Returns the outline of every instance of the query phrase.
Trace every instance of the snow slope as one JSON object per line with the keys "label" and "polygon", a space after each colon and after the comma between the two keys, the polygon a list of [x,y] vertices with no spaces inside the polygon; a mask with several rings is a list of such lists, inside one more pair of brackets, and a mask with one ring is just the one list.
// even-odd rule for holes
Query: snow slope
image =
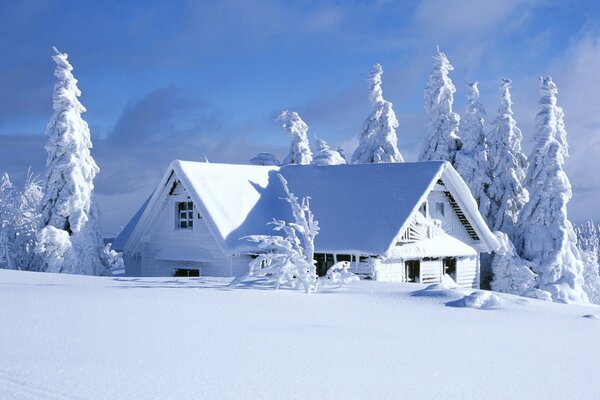
{"label": "snow slope", "polygon": [[229,280],[210,278],[100,278],[0,270],[0,399],[248,399],[343,398],[362,399],[415,398],[419,399],[596,398],[600,397],[600,319],[600,307],[555,304],[500,294],[493,296],[444,288],[438,285],[396,284],[364,281],[350,288],[310,295],[288,290],[273,291],[256,284],[228,286]]}

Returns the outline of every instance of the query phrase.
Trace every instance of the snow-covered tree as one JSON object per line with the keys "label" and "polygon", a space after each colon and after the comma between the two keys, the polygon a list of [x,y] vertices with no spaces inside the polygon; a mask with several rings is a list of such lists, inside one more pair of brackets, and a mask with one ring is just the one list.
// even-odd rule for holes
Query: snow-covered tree
{"label": "snow-covered tree", "polygon": [[600,240],[598,234],[598,227],[591,219],[584,224],[575,227],[577,239],[577,246],[580,252],[583,264],[583,273],[584,283],[583,287],[591,303],[600,304],[600,287],[599,262]]}
{"label": "snow-covered tree", "polygon": [[577,245],[581,252],[589,252],[594,253],[600,256],[600,229],[598,225],[591,219],[582,224],[574,227],[577,238]]}
{"label": "snow-covered tree", "polygon": [[335,165],[346,164],[346,161],[341,155],[338,151],[331,150],[326,142],[320,138],[316,138],[315,143],[315,149],[312,164],[317,165]]}
{"label": "snow-covered tree", "polygon": [[276,166],[280,165],[280,161],[272,154],[271,153],[259,152],[257,155],[250,160],[250,164],[254,165],[271,166]]}
{"label": "snow-covered tree", "polygon": [[285,233],[285,236],[252,235],[244,238],[257,243],[259,248],[265,251],[250,263],[249,277],[265,277],[271,280],[276,287],[285,286],[296,288],[303,287],[307,294],[316,292],[318,277],[314,257],[314,240],[319,231],[318,223],[311,212],[309,198],[305,197],[299,202],[297,196],[290,192],[286,180],[282,175],[278,174],[286,195],[285,199],[290,205],[294,222],[287,223],[281,220],[274,220],[270,224],[274,225],[274,231]]}
{"label": "snow-covered tree", "polygon": [[500,86],[501,94],[501,100],[497,116],[493,123],[495,128],[487,135],[488,151],[488,159],[490,164],[491,180],[488,190],[488,196],[490,200],[490,208],[485,216],[491,229],[505,232],[513,242],[514,240],[514,231],[521,211],[528,198],[528,193],[524,186],[525,172],[527,165],[527,159],[522,150],[522,134],[515,121],[511,107],[512,103],[510,92],[511,80],[503,79]]}
{"label": "snow-covered tree", "polygon": [[41,184],[29,173],[22,191],[11,184],[7,174],[0,178],[0,268],[27,270],[36,270],[35,259],[36,232],[40,219],[39,208],[42,195]]}
{"label": "snow-covered tree", "polygon": [[459,115],[453,111],[453,96],[456,90],[448,74],[454,69],[444,53],[438,49],[434,57],[434,65],[429,77],[425,91],[425,109],[428,117],[426,137],[418,160],[424,161],[431,160],[443,160],[448,161],[454,165],[457,151],[461,149],[461,140],[458,134],[458,130],[460,119]]}
{"label": "snow-covered tree", "polygon": [[338,147],[336,151],[338,152],[343,159],[346,164],[348,163],[347,157],[343,148],[339,147]]}
{"label": "snow-covered tree", "polygon": [[397,147],[397,138],[396,129],[399,125],[391,102],[385,100],[383,96],[382,83],[382,78],[383,70],[380,64],[375,64],[368,80],[369,88],[369,99],[373,108],[372,112],[362,126],[359,145],[353,154],[351,160],[352,163],[373,163],[396,162],[404,162],[403,158]]}
{"label": "snow-covered tree", "polygon": [[500,244],[500,248],[494,254],[492,265],[492,269],[494,277],[491,283],[492,290],[500,292],[518,295],[525,295],[536,286],[535,273],[532,272],[532,263],[521,258],[510,240],[506,234],[496,230],[495,234],[497,239]]}
{"label": "snow-covered tree", "polygon": [[535,147],[529,159],[529,165],[526,178],[526,184],[531,196],[521,213],[519,227],[517,234],[522,256],[534,262],[534,270],[537,274],[537,288],[550,292],[553,300],[559,302],[588,302],[587,296],[583,289],[583,264],[576,243],[576,236],[567,214],[567,205],[572,196],[571,186],[568,178],[563,169],[565,159],[568,155],[568,148],[562,110],[557,104],[557,88],[550,77],[540,77],[542,98],[539,102],[541,108],[536,117]]}
{"label": "snow-covered tree", "polygon": [[487,192],[491,182],[488,158],[488,149],[487,140],[484,131],[484,120],[486,112],[483,106],[479,101],[478,81],[467,83],[468,93],[468,100],[465,110],[465,114],[460,123],[462,146],[456,155],[455,167],[467,184],[479,206],[480,213],[487,216],[489,212],[490,203]]}
{"label": "snow-covered tree", "polygon": [[61,272],[94,275],[99,275],[107,273],[109,253],[103,244],[98,222],[99,211],[93,193],[93,179],[100,170],[89,152],[92,147],[89,127],[80,115],[86,110],[78,98],[81,94],[66,53],[60,53],[55,47],[53,59],[56,63],[55,75],[57,79],[54,89],[53,100],[53,115],[47,126],[48,141],[46,148],[48,154],[47,163],[47,174],[41,208],[41,224],[38,233],[38,251],[41,257],[43,270],[53,272]]}
{"label": "snow-covered tree", "polygon": [[311,163],[313,157],[311,152],[307,134],[308,130],[308,126],[300,117],[296,112],[285,110],[279,115],[278,119],[283,122],[283,126],[292,137],[289,154],[285,158],[282,165],[295,164],[305,165]]}

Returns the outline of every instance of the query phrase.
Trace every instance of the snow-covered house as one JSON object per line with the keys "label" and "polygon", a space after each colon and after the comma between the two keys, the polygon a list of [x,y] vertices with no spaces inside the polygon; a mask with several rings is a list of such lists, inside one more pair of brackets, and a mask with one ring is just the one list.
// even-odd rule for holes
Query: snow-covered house
{"label": "snow-covered house", "polygon": [[479,253],[497,249],[498,242],[479,214],[476,203],[464,182],[448,162],[434,161],[411,163],[360,164],[327,166],[303,165],[269,166],[240,165],[190,162],[176,160],[172,162],[154,192],[116,239],[113,248],[123,251],[127,274],[134,276],[235,276],[247,273],[249,263],[258,251],[255,243],[244,239],[247,235],[273,234],[272,226],[267,224],[274,219],[292,220],[290,207],[283,199],[283,187],[276,174],[282,174],[288,182],[290,190],[298,196],[311,196],[311,209],[322,228],[315,240],[315,256],[319,273],[323,274],[337,261],[350,261],[354,272],[380,280],[432,283],[440,281],[445,273],[450,276],[462,287],[479,287]]}

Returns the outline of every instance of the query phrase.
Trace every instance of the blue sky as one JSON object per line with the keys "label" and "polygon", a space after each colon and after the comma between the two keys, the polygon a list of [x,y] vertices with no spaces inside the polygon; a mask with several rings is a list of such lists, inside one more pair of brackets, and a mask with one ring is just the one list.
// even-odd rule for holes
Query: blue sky
{"label": "blue sky", "polygon": [[415,160],[425,129],[423,89],[431,67],[433,51],[438,43],[456,69],[451,76],[457,88],[454,108],[461,114],[465,101],[465,81],[477,79],[490,122],[496,114],[500,78],[512,78],[514,110],[528,150],[539,96],[536,76],[550,73],[559,87],[559,103],[565,110],[572,155],[566,167],[575,190],[569,213],[577,223],[588,217],[600,218],[600,210],[595,204],[600,192],[600,113],[597,101],[600,91],[600,3],[594,1],[460,0],[345,2],[311,1],[300,2],[284,1],[35,1],[1,2],[0,8],[0,171],[8,171],[19,183],[28,167],[44,176],[44,130],[51,113],[53,77],[52,45],[69,54],[81,91],[95,146],[93,153],[102,171],[95,181],[106,233],[116,233],[152,189],[172,158],[195,160],[205,154],[211,161],[246,162],[258,151],[271,151],[282,159],[289,141],[275,117],[283,108],[299,111],[313,133],[351,154],[356,144],[361,124],[370,112],[365,81],[374,62],[384,65],[384,97],[393,102],[400,124],[398,131],[400,149],[407,160]]}

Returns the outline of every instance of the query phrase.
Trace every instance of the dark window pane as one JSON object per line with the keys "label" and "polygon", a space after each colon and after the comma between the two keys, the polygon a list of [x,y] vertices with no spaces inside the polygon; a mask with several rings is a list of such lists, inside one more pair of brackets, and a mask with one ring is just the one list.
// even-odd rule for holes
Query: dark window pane
{"label": "dark window pane", "polygon": [[193,219],[193,212],[191,211],[189,211],[187,215],[187,218],[191,220]]}
{"label": "dark window pane", "polygon": [[187,222],[185,221],[181,221],[180,227],[183,228],[187,228]]}
{"label": "dark window pane", "polygon": [[188,223],[188,227],[191,228],[193,227],[193,222],[191,219]]}

